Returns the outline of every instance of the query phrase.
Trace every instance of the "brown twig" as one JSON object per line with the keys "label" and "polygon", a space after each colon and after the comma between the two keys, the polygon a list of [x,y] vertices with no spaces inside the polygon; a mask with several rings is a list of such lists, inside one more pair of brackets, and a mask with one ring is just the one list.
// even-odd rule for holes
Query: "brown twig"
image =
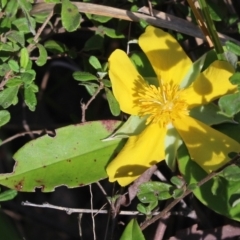
{"label": "brown twig", "polygon": [[104,87],[104,85],[100,80],[99,85],[99,86],[94,94],[89,100],[85,105],[85,103],[81,103],[82,115],[81,123],[82,121],[82,123],[86,122],[86,117],[85,119],[86,113],[86,111],[91,103],[96,97]]}
{"label": "brown twig", "polygon": [[[194,37],[206,39],[200,28],[191,22],[185,20],[163,12],[153,10],[153,16],[149,16],[149,8],[144,7],[145,10],[144,14],[132,12],[128,10],[126,10],[110,7],[104,5],[87,3],[77,2],[73,2],[78,8],[79,12],[93,14],[126,20],[129,21],[139,22],[140,20],[144,20],[148,23],[155,26],[172,30],[189,35]],[[49,12],[54,8],[55,4],[47,3],[40,3],[34,5],[31,13]],[[221,40],[223,42],[230,40],[236,42],[234,43],[240,44],[240,42],[232,38],[222,34],[218,33]]]}
{"label": "brown twig", "polygon": [[53,9],[52,9],[49,14],[48,16],[41,26],[38,30],[35,36],[34,37],[33,42],[35,43],[29,44],[27,48],[28,52],[31,52],[35,47],[36,43],[38,43],[39,39],[40,36],[43,31],[53,15]]}
{"label": "brown twig", "polygon": [[[187,189],[186,190],[182,197],[173,200],[167,207],[163,209],[163,211],[154,217],[150,219],[145,221],[141,226],[141,230],[143,230],[153,223],[159,219],[163,217],[178,203],[184,198],[188,195],[193,192],[193,190]],[[217,175],[226,167],[230,165],[234,164],[239,160],[240,156],[239,152],[238,154],[227,163],[216,171],[212,172],[200,181],[197,183],[197,187],[199,187],[206,183],[207,182]],[[184,189],[187,187],[185,186],[182,188]]]}
{"label": "brown twig", "polygon": [[[8,138],[1,142],[1,146],[19,137],[24,137],[22,136],[34,134],[39,135],[45,132],[43,131],[45,130],[35,130],[33,131],[27,131],[20,133],[14,135]],[[51,134],[52,134],[52,131],[45,131],[46,133]]]}

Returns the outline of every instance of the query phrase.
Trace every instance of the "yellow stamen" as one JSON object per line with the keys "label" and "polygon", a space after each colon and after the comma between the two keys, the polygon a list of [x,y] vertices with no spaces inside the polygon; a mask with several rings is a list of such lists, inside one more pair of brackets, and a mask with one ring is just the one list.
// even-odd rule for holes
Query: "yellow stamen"
{"label": "yellow stamen", "polygon": [[139,116],[144,116],[148,115],[148,118],[146,124],[149,124],[150,122],[157,123],[164,127],[169,123],[171,123],[180,118],[183,114],[188,115],[188,106],[182,97],[183,91],[179,89],[178,85],[172,83],[163,83],[159,88],[153,85],[149,85],[147,82],[139,81],[138,84],[142,85],[137,90],[135,103],[139,108]]}

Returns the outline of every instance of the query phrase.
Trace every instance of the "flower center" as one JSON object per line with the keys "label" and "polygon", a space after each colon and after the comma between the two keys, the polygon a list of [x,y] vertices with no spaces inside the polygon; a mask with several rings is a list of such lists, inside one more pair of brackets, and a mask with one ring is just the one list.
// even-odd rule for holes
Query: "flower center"
{"label": "flower center", "polygon": [[146,82],[141,82],[141,86],[137,92],[136,101],[137,106],[140,107],[139,116],[144,116],[148,115],[146,124],[149,124],[151,122],[156,123],[160,123],[164,127],[169,123],[171,123],[180,118],[183,114],[188,115],[188,107],[187,103],[183,100],[183,91],[179,89],[179,85],[171,83],[164,83],[159,87],[153,86],[155,85],[150,85]]}

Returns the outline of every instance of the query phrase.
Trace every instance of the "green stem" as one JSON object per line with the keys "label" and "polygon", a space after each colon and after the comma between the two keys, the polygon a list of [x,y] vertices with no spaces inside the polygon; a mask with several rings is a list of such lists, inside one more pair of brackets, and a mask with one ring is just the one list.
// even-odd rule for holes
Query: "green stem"
{"label": "green stem", "polygon": [[225,60],[225,58],[223,54],[224,52],[223,48],[220,41],[214,24],[210,16],[209,10],[205,0],[199,0],[199,1],[203,15],[205,19],[207,26],[207,28],[209,32],[210,37],[213,43],[219,60]]}

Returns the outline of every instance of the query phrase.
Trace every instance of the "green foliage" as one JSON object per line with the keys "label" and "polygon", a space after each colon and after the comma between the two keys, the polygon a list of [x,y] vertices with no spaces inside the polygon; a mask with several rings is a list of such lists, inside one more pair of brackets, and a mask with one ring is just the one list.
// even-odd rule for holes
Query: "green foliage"
{"label": "green foliage", "polygon": [[[13,173],[0,175],[0,184],[19,191],[25,191],[30,192],[35,190],[35,188],[40,188],[44,192],[52,191],[58,186],[65,185],[70,188],[83,186],[107,177],[105,170],[106,165],[111,159],[112,153],[120,143],[120,140],[104,142],[101,140],[111,133],[120,123],[119,121],[102,121],[90,122],[78,125],[72,125],[58,129],[54,138],[47,135],[31,141],[17,151],[13,157],[17,163]],[[88,134],[93,131],[96,134]]]}
{"label": "green foliage", "polygon": [[128,224],[125,229],[120,239],[121,240],[137,240],[135,239],[141,240],[145,240],[145,239],[144,235],[143,235],[141,230],[136,219],[132,219]]}
{"label": "green foliage", "polygon": [[81,16],[79,12],[77,7],[72,3],[68,0],[62,0],[61,18],[62,22],[63,25],[65,29],[69,32],[75,31],[79,26],[81,18]]}

